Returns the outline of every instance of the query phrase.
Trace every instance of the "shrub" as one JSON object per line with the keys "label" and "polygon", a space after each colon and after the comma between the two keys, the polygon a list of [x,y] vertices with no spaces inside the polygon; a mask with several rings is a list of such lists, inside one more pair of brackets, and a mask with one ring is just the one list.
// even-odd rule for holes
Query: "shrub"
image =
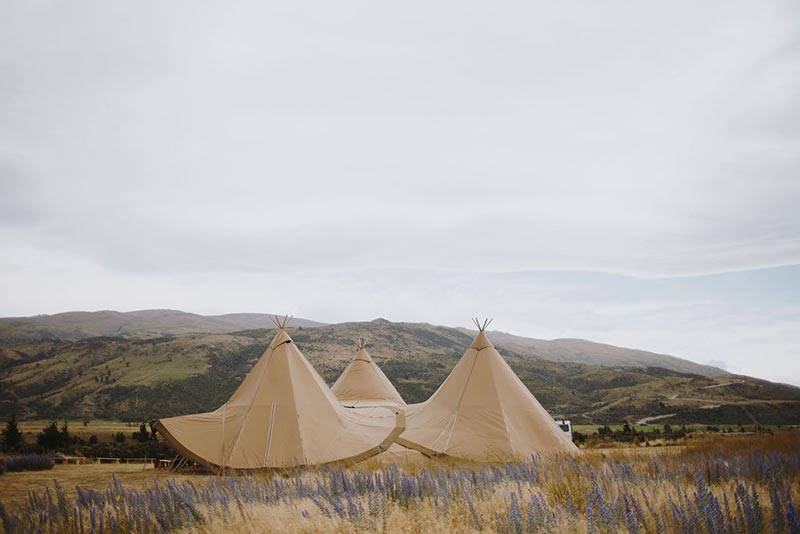
{"label": "shrub", "polygon": [[46,450],[64,450],[69,448],[73,444],[73,439],[68,430],[66,422],[59,431],[55,420],[37,435],[37,442],[39,446]]}
{"label": "shrub", "polygon": [[35,454],[34,455],[14,456],[6,458],[4,463],[5,465],[5,470],[9,472],[22,471],[35,471],[48,470],[52,469],[54,462],[49,456]]}
{"label": "shrub", "polygon": [[138,432],[133,432],[132,437],[136,440],[143,443],[148,441],[150,438],[150,434],[148,431],[145,423],[141,423]]}
{"label": "shrub", "polygon": [[24,445],[24,441],[22,433],[19,429],[17,424],[15,415],[12,415],[8,421],[6,426],[0,434],[0,447],[5,452],[17,450]]}

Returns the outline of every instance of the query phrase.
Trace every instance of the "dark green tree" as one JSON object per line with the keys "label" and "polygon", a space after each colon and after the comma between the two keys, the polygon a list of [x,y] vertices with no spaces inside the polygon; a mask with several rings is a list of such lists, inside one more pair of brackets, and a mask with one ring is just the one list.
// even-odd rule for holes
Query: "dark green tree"
{"label": "dark green tree", "polygon": [[60,435],[59,448],[63,449],[71,446],[73,441],[73,440],[68,431],[68,426],[66,421],[59,432]]}
{"label": "dark green tree", "polygon": [[141,423],[138,432],[133,432],[132,435],[133,438],[140,442],[146,442],[149,440],[150,436],[145,423]]}
{"label": "dark green tree", "polygon": [[630,434],[633,433],[632,428],[627,420],[626,422],[625,420],[624,426],[623,424],[622,432],[626,434]]}
{"label": "dark green tree", "polygon": [[22,433],[19,429],[16,420],[16,416],[12,415],[6,425],[6,426],[0,435],[0,446],[4,452],[9,452],[18,450],[24,443],[24,439]]}
{"label": "dark green tree", "polygon": [[39,446],[46,450],[50,450],[50,451],[59,449],[62,441],[62,435],[57,426],[57,422],[53,421],[38,434],[36,439]]}

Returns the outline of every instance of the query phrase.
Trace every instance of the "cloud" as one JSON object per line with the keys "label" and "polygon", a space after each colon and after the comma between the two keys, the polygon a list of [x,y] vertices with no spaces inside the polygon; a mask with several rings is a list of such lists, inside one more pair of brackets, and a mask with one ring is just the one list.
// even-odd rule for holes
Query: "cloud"
{"label": "cloud", "polygon": [[28,180],[24,172],[14,163],[0,159],[0,189],[2,193],[0,197],[0,227],[17,228],[28,228],[43,215],[37,205],[38,194],[35,184]]}

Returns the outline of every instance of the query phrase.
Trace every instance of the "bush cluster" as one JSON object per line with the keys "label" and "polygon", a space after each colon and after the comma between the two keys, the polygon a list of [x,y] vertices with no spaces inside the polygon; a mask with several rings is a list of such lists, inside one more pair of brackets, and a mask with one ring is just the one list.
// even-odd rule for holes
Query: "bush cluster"
{"label": "bush cluster", "polygon": [[12,416],[7,422],[4,429],[0,433],[0,446],[4,453],[21,457],[62,454],[88,457],[145,458],[161,459],[174,457],[175,454],[166,442],[159,441],[155,435],[149,431],[146,423],[139,424],[138,430],[128,433],[119,432],[113,435],[109,441],[101,441],[94,434],[86,440],[70,432],[66,423],[59,427],[55,420],[48,425],[35,437],[35,443],[27,443],[19,430],[16,419]]}
{"label": "bush cluster", "polygon": [[49,470],[53,468],[54,464],[53,459],[45,455],[37,454],[32,454],[28,455],[7,457],[3,462],[3,471],[11,472],[28,471],[34,471]]}

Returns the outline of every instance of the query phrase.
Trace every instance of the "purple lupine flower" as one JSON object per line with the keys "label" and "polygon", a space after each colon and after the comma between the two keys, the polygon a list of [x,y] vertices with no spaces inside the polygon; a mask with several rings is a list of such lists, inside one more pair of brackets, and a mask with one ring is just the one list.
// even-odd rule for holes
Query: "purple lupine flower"
{"label": "purple lupine flower", "polygon": [[16,522],[13,516],[10,515],[1,501],[0,502],[0,521],[2,521],[3,529],[6,534],[12,534],[16,532]]}
{"label": "purple lupine flower", "polygon": [[586,508],[586,516],[587,534],[595,534],[599,532],[598,526],[596,523],[596,518],[592,507],[589,503]]}
{"label": "purple lupine flower", "polygon": [[510,497],[510,502],[507,514],[508,531],[513,534],[523,534],[523,528],[522,517],[517,496],[514,492],[511,492]]}
{"label": "purple lupine flower", "polygon": [[311,495],[309,497],[322,513],[325,517],[330,518],[332,517],[330,509],[320,500],[319,496]]}
{"label": "purple lupine flower", "polygon": [[478,530],[482,530],[483,527],[480,515],[475,508],[471,498],[468,492],[463,493],[470,513],[470,524],[474,529]]}
{"label": "purple lupine flower", "polygon": [[633,534],[638,534],[639,530],[639,526],[638,521],[634,513],[627,494],[623,494],[624,511],[624,515],[626,526],[629,532]]}
{"label": "purple lupine flower", "polygon": [[800,534],[800,514],[797,513],[799,512],[790,498],[786,504],[785,520],[787,527],[787,532],[794,534]]}
{"label": "purple lupine flower", "polygon": [[339,498],[337,497],[332,497],[330,501],[329,501],[333,510],[339,518],[345,518],[346,512]]}

